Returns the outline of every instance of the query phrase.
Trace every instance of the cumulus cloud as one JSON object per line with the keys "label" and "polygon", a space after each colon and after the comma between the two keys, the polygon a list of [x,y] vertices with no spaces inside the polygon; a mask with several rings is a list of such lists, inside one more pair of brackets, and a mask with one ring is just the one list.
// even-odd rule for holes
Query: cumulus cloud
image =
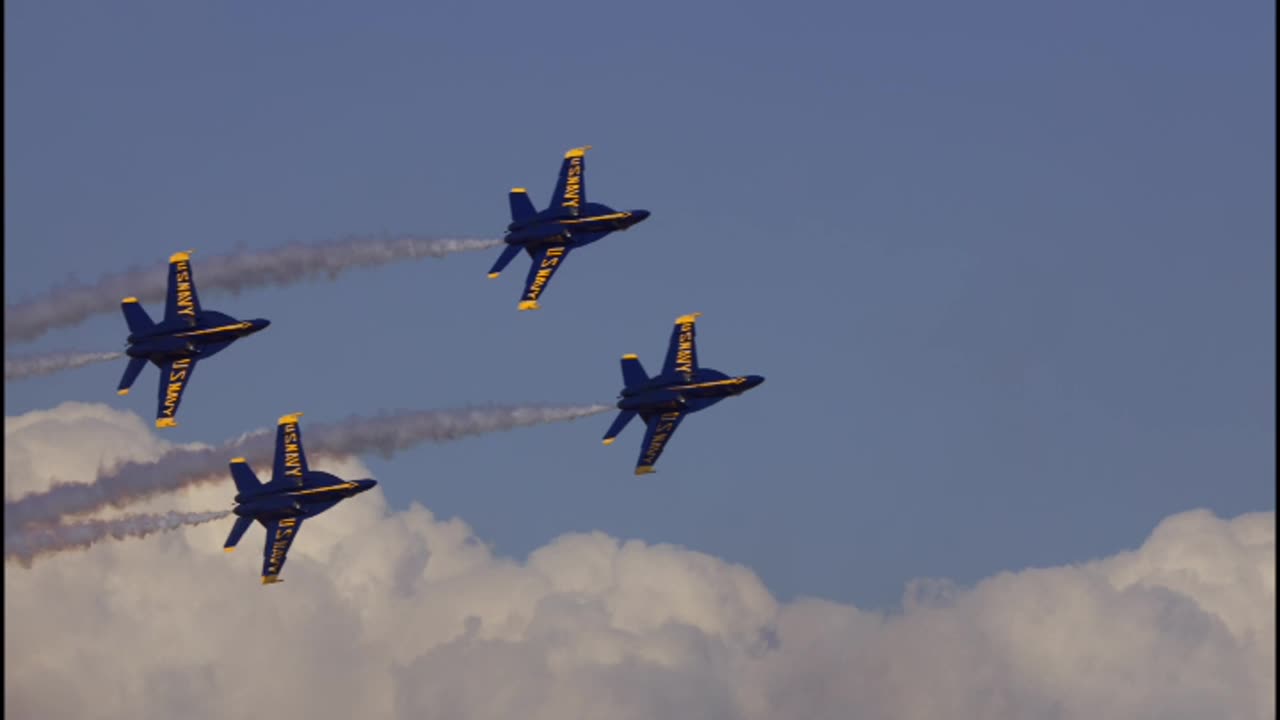
{"label": "cumulus cloud", "polygon": [[[966,588],[938,580],[913,583],[899,612],[884,614],[817,599],[779,603],[750,569],[680,547],[615,539],[602,533],[563,535],[521,560],[498,556],[459,519],[441,520],[421,506],[391,513],[378,487],[308,523],[295,543],[282,586],[258,585],[258,553],[221,553],[226,527],[217,522],[138,540],[107,541],[25,567],[6,562],[5,709],[18,717],[225,718],[229,717],[496,718],[1271,718],[1275,714],[1274,512],[1226,518],[1194,510],[1165,519],[1139,548],[1078,565],[1006,572]],[[97,406],[70,405],[6,420],[6,483],[20,464],[24,483],[51,482],[100,465],[157,458],[168,449],[138,417]],[[198,511],[227,506],[230,480],[148,500],[145,511]],[[368,476],[356,459],[317,466],[344,476]],[[263,533],[255,527],[241,544],[260,548]]]}

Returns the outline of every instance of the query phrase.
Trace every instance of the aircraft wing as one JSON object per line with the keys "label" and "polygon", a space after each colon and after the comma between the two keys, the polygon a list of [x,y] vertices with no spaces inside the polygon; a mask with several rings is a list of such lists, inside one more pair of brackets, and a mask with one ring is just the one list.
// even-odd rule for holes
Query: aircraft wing
{"label": "aircraft wing", "polygon": [[662,453],[670,439],[687,413],[680,411],[669,411],[658,414],[643,416],[647,426],[645,435],[635,470],[635,475],[642,475],[655,472],[653,467]]}
{"label": "aircraft wing", "polygon": [[302,486],[308,467],[303,447],[298,419],[303,413],[296,413],[279,417],[271,483],[287,483],[297,486]]}
{"label": "aircraft wing", "polygon": [[544,291],[551,278],[561,265],[571,249],[565,246],[553,245],[529,251],[532,261],[518,309],[523,310],[534,310],[539,308],[537,300]]}
{"label": "aircraft wing", "polygon": [[260,521],[266,529],[266,540],[264,546],[264,559],[262,573],[262,584],[269,584],[280,582],[279,575],[285,563],[288,552],[302,524],[302,518],[285,518]]}
{"label": "aircraft wing", "polygon": [[677,372],[683,374],[687,383],[698,368],[696,344],[696,320],[702,313],[692,313],[676,319],[661,373],[666,374]]}
{"label": "aircraft wing", "polygon": [[156,428],[173,427],[177,425],[176,414],[184,393],[190,382],[196,363],[196,358],[178,358],[157,363],[160,371],[160,377],[156,423]]}
{"label": "aircraft wing", "polygon": [[571,149],[566,153],[559,174],[551,202],[551,207],[560,210],[562,214],[576,216],[586,202],[585,183],[585,154],[592,146]]}
{"label": "aircraft wing", "polygon": [[164,321],[168,323],[179,322],[191,326],[195,325],[200,311],[200,307],[190,267],[190,252],[179,252],[170,257]]}

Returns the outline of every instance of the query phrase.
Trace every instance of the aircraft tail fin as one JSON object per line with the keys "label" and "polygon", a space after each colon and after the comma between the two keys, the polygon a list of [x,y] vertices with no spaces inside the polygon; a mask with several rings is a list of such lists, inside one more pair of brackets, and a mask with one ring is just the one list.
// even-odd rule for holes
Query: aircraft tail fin
{"label": "aircraft tail fin", "polygon": [[244,534],[253,522],[253,518],[241,516],[236,518],[235,522],[224,544],[224,552],[232,552]]}
{"label": "aircraft tail fin", "polygon": [[262,484],[244,458],[235,458],[229,464],[232,477],[237,489],[238,493],[244,493],[256,490],[262,486]]}
{"label": "aircraft tail fin", "polygon": [[607,431],[603,439],[603,444],[608,445],[613,443],[616,438],[628,424],[638,413],[632,410],[624,410],[619,413]]}
{"label": "aircraft tail fin", "polygon": [[123,313],[131,333],[137,333],[144,332],[153,328],[155,324],[145,310],[139,303],[138,299],[134,297],[124,298],[121,304]]}
{"label": "aircraft tail fin", "polygon": [[509,201],[512,223],[524,222],[538,213],[524,188],[513,188],[509,193]]}
{"label": "aircraft tail fin", "polygon": [[520,252],[522,246],[516,245],[507,245],[495,262],[488,274],[489,279],[498,277],[503,270]]}
{"label": "aircraft tail fin", "polygon": [[132,385],[146,365],[148,359],[144,358],[132,357],[129,361],[117,389],[118,395],[127,395]]}
{"label": "aircraft tail fin", "polygon": [[630,387],[642,384],[650,380],[639,360],[637,355],[631,354],[623,356],[621,360],[621,367],[625,386]]}

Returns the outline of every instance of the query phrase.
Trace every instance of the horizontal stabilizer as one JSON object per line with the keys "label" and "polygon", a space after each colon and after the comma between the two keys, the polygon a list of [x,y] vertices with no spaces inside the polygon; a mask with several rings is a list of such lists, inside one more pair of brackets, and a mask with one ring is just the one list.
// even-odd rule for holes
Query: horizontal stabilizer
{"label": "horizontal stabilizer", "polygon": [[229,552],[233,551],[235,547],[252,523],[253,519],[249,517],[245,517],[241,516],[236,518],[235,522],[224,544],[224,551]]}
{"label": "horizontal stabilizer", "polygon": [[527,221],[537,214],[536,209],[524,188],[513,188],[509,193],[509,203],[512,223],[519,223]]}
{"label": "horizontal stabilizer", "polygon": [[516,245],[507,245],[495,262],[489,271],[488,278],[497,278],[505,268],[520,252],[522,246]]}
{"label": "horizontal stabilizer", "polygon": [[602,441],[606,445],[612,444],[617,437],[627,425],[638,413],[632,410],[624,410],[618,414],[606,433]]}
{"label": "horizontal stabilizer", "polygon": [[244,458],[237,458],[231,461],[229,465],[233,480],[236,486],[238,493],[246,493],[259,489],[262,484]]}
{"label": "horizontal stabilizer", "polygon": [[117,393],[120,395],[127,395],[130,389],[147,363],[147,358],[134,357],[130,359],[118,386]]}
{"label": "horizontal stabilizer", "polygon": [[123,313],[131,334],[135,334],[145,332],[153,328],[155,324],[146,311],[139,303],[138,298],[130,297],[123,300],[121,304]]}
{"label": "horizontal stabilizer", "polygon": [[621,368],[625,387],[632,387],[644,384],[649,380],[648,376],[637,356],[633,354],[627,354],[621,360]]}

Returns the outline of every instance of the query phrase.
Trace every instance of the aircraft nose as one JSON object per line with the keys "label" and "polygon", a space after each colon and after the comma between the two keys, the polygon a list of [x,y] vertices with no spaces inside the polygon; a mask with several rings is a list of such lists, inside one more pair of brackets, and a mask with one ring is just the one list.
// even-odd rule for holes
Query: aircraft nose
{"label": "aircraft nose", "polygon": [[260,318],[250,321],[253,327],[254,332],[260,331],[264,329],[271,324],[269,320]]}
{"label": "aircraft nose", "polygon": [[377,481],[370,479],[366,479],[357,481],[357,485],[359,486],[359,492],[363,492],[373,488],[373,487],[377,485]]}
{"label": "aircraft nose", "polygon": [[763,383],[765,379],[763,376],[757,375],[748,375],[746,378],[745,389],[751,389]]}
{"label": "aircraft nose", "polygon": [[632,225],[637,224],[647,219],[651,215],[650,211],[644,210],[633,210],[631,213],[633,220]]}

